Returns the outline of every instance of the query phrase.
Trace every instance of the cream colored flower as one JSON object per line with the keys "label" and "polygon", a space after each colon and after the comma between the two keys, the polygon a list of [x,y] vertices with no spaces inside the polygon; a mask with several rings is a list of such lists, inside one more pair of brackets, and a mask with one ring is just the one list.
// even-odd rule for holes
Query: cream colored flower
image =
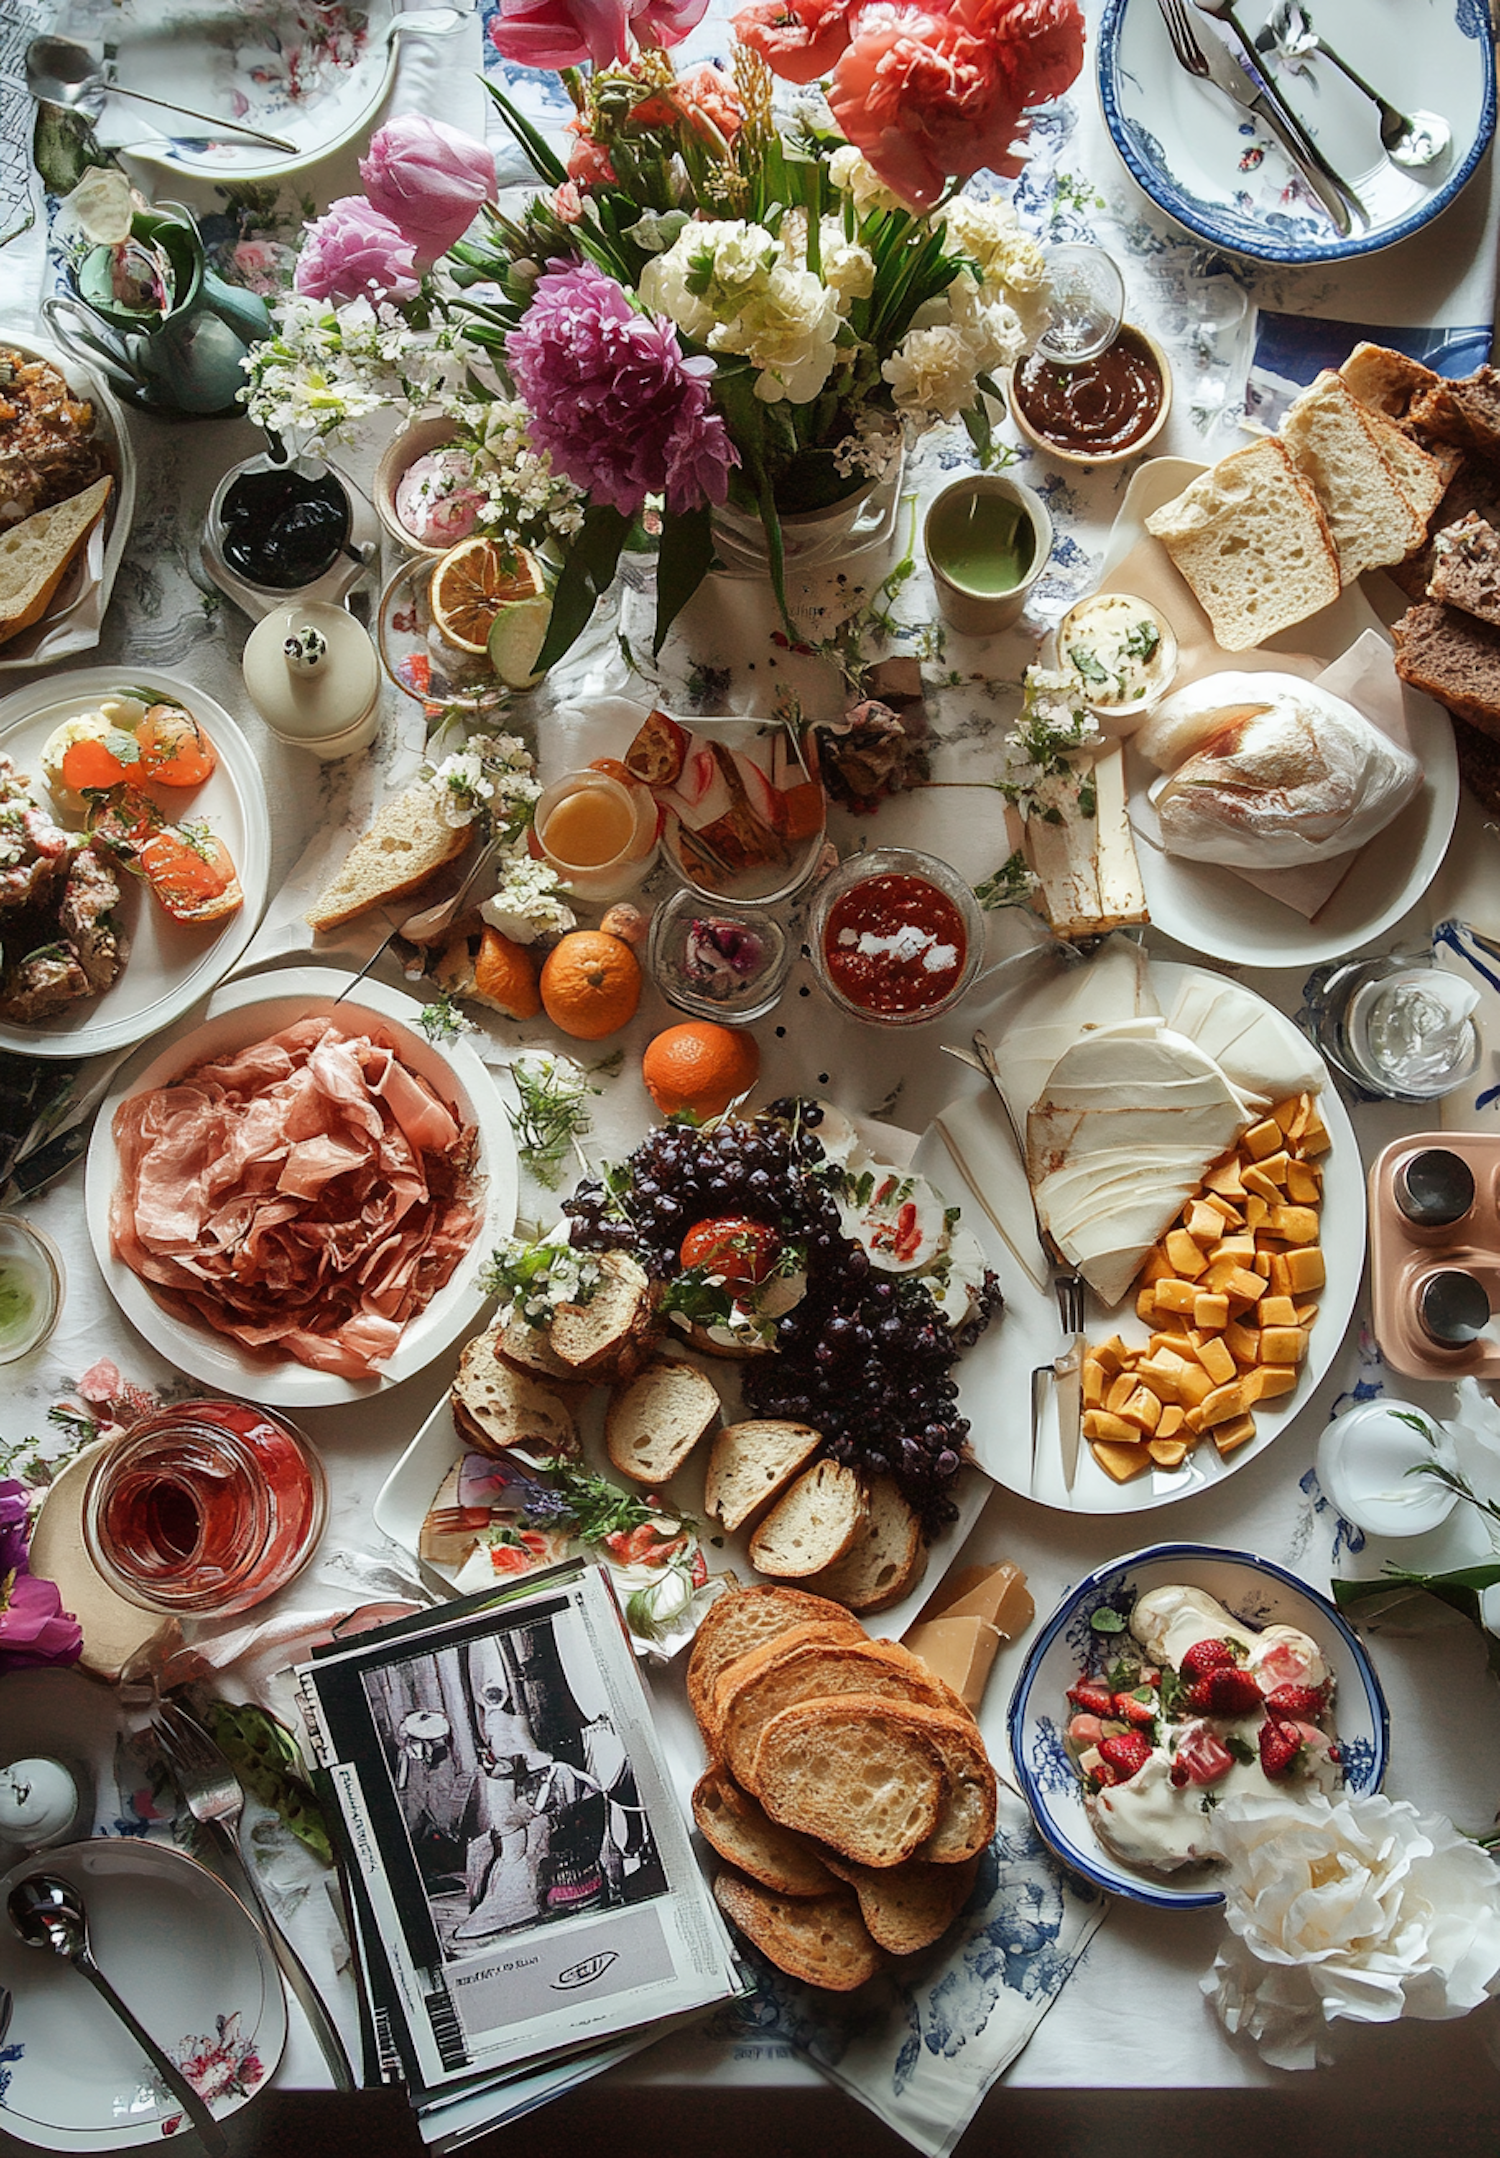
{"label": "cream colored flower", "polygon": [[943,210],[946,246],[971,258],[979,266],[984,283],[1022,294],[1039,292],[1046,279],[1045,257],[1040,244],[1020,230],[1013,207],[1002,199],[982,201],[959,194]]}
{"label": "cream colored flower", "polygon": [[976,369],[970,341],[952,322],[912,329],[882,367],[882,376],[891,386],[895,403],[900,412],[930,421],[955,421],[974,401],[977,394]]}

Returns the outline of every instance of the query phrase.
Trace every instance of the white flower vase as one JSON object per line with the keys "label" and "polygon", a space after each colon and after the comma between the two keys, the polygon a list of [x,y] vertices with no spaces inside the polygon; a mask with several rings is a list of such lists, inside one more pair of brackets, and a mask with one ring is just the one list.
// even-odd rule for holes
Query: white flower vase
{"label": "white flower vase", "polygon": [[[898,457],[884,479],[872,480],[859,492],[822,509],[781,516],[780,520],[787,573],[805,573],[828,568],[868,549],[888,545],[895,533],[905,456]],[[727,504],[712,511],[711,531],[721,575],[765,579],[771,568],[766,530],[758,513]]]}

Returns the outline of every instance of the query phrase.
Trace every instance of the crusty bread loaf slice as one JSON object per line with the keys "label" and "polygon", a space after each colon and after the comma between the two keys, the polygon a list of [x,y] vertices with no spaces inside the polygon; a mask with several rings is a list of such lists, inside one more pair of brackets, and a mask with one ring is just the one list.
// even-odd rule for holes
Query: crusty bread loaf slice
{"label": "crusty bread loaf slice", "polygon": [[803,1897],[829,1893],[834,1880],[812,1841],[771,1821],[755,1799],[739,1788],[724,1770],[712,1767],[699,1781],[692,1794],[692,1810],[697,1827],[718,1854],[763,1885],[784,1896]]}
{"label": "crusty bread loaf slice", "polygon": [[774,1584],[763,1584],[726,1593],[712,1602],[699,1623],[688,1662],[687,1687],[689,1702],[706,1738],[710,1738],[714,1694],[720,1675],[739,1657],[798,1626],[820,1621],[859,1632],[842,1607],[798,1589]]}
{"label": "crusty bread loaf slice", "polygon": [[722,1673],[714,1700],[721,1754],[732,1775],[752,1793],[762,1796],[759,1748],[768,1723],[784,1709],[799,1702],[857,1694],[923,1705],[964,1716],[962,1701],[916,1657],[898,1644],[855,1638],[835,1639],[818,1628],[811,1639],[788,1636],[752,1653]]}
{"label": "crusty bread loaf slice", "polygon": [[937,1864],[961,1864],[985,1850],[994,1834],[997,1819],[998,1783],[976,1722],[966,1709],[957,1715],[942,1709],[920,1710],[924,1729],[942,1757],[945,1770],[945,1788],[935,1829],[918,1854],[924,1859]]}
{"label": "crusty bread loaf slice", "polygon": [[496,1353],[507,1363],[531,1375],[540,1377],[561,1391],[565,1400],[576,1401],[587,1389],[587,1383],[553,1351],[547,1329],[532,1326],[522,1313],[518,1304],[513,1303],[494,1330]]}
{"label": "crusty bread loaf slice", "polygon": [[942,1754],[925,1727],[938,1712],[874,1695],[853,1694],[831,1699],[805,1701],[784,1709],[766,1725],[760,1741],[758,1797],[772,1820],[815,1837],[862,1864],[883,1868],[898,1864],[922,1850],[937,1827],[949,1781]]}
{"label": "crusty bread loaf slice", "polygon": [[0,529],[0,646],[42,619],[57,593],[67,573],[104,512],[113,483],[107,474],[71,498]]}
{"label": "crusty bread loaf slice", "polygon": [[600,1282],[585,1303],[560,1305],[550,1327],[550,1345],[556,1357],[578,1377],[599,1382],[632,1378],[644,1362],[654,1330],[655,1298],[649,1277],[632,1255],[610,1251],[599,1258]]}
{"label": "crusty bread loaf slice", "polygon": [[704,1510],[732,1534],[773,1501],[821,1445],[821,1434],[809,1425],[783,1419],[756,1419],[725,1426],[716,1436],[710,1455],[705,1479]]}
{"label": "crusty bread loaf slice", "polygon": [[493,1329],[465,1345],[450,1397],[455,1422],[461,1434],[481,1451],[493,1455],[514,1447],[565,1457],[576,1456],[580,1449],[578,1428],[571,1404],[559,1391],[506,1361],[499,1352],[501,1329]]}
{"label": "crusty bread loaf slice", "polygon": [[772,1663],[807,1646],[821,1647],[841,1642],[864,1647],[870,1639],[858,1621],[840,1607],[810,1597],[806,1601],[824,1615],[810,1616],[764,1639],[720,1667],[706,1693],[699,1715],[700,1727],[716,1759],[723,1759],[723,1717],[738,1688]]}
{"label": "crusty bread loaf slice", "polygon": [[1396,672],[1403,680],[1432,697],[1486,734],[1500,740],[1500,627],[1434,601],[1424,601],[1411,608],[1393,627]]}
{"label": "crusty bread loaf slice", "polygon": [[1486,364],[1464,378],[1436,377],[1411,404],[1405,417],[1412,427],[1490,459],[1500,459],[1500,371]]}
{"label": "crusty bread loaf slice", "polygon": [[1401,490],[1425,525],[1435,512],[1452,473],[1451,460],[1441,460],[1431,454],[1402,429],[1381,415],[1366,413],[1366,418]]}
{"label": "crusty bread loaf slice", "polygon": [[1296,468],[1313,487],[1322,506],[1337,551],[1342,584],[1352,583],[1366,570],[1402,560],[1425,538],[1426,522],[1400,486],[1366,413],[1338,374],[1325,371],[1293,401],[1282,421],[1281,434]]}
{"label": "crusty bread loaf slice", "polygon": [[821,1574],[812,1577],[809,1585],[816,1591],[860,1614],[875,1614],[896,1604],[918,1585],[926,1568],[927,1552],[917,1517],[890,1476],[872,1478],[867,1491],[868,1513],[866,1522],[843,1557]]}
{"label": "crusty bread loaf slice", "polygon": [[718,1392],[706,1375],[687,1363],[662,1357],[653,1359],[622,1389],[613,1394],[605,1419],[605,1443],[611,1462],[620,1473],[643,1485],[658,1485],[670,1479],[717,1418],[720,1407]]}
{"label": "crusty bread loaf slice", "polygon": [[940,1939],[970,1899],[978,1869],[978,1857],[958,1865],[935,1865],[917,1858],[889,1870],[860,1867],[830,1849],[826,1867],[855,1890],[865,1927],[879,1946],[896,1955],[914,1954]]}
{"label": "crusty bread loaf slice", "polygon": [[473,837],[473,826],[453,827],[442,818],[438,793],[430,783],[419,780],[382,807],[370,828],[356,842],[331,882],[304,918],[316,932],[326,932],[386,902],[416,890],[439,869],[462,855]]}
{"label": "crusty bread loaf slice", "polygon": [[1283,442],[1270,435],[1228,455],[1145,521],[1150,532],[1161,540],[1210,619],[1216,641],[1224,651],[1246,650],[1330,605],[1341,590],[1338,555],[1315,490],[1296,469]]}
{"label": "crusty bread loaf slice", "polygon": [[751,1561],[759,1571],[780,1578],[802,1579],[822,1572],[847,1552],[867,1518],[868,1506],[862,1481],[855,1471],[831,1460],[822,1460],[796,1478],[753,1534],[748,1548]]}
{"label": "crusty bread loaf slice", "polygon": [[1466,518],[1437,532],[1433,542],[1432,569],[1427,588],[1427,596],[1490,623],[1500,624],[1500,532],[1476,513],[1470,513]]}
{"label": "crusty bread loaf slice", "polygon": [[808,1900],[780,1896],[756,1882],[722,1871],[714,1881],[714,1895],[729,1921],[780,1970],[807,1984],[840,1992],[849,1992],[875,1977],[887,1960],[864,1926],[857,1898],[846,1888]]}
{"label": "crusty bread loaf slice", "polygon": [[1338,370],[1348,388],[1361,404],[1393,420],[1403,420],[1416,399],[1437,385],[1440,379],[1432,370],[1404,354],[1369,342],[1360,342]]}

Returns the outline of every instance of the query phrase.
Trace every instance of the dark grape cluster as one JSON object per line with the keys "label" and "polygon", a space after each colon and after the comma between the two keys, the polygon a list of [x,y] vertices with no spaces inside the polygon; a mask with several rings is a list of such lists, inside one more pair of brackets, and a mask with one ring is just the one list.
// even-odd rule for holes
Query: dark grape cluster
{"label": "dark grape cluster", "polygon": [[867,1474],[891,1474],[930,1538],[957,1515],[949,1493],[967,1452],[968,1421],[958,1413],[958,1388],[951,1372],[961,1350],[971,1346],[1000,1305],[998,1285],[988,1274],[975,1313],[956,1336],[918,1278],[873,1276],[867,1252],[840,1232],[838,1208],[824,1180],[807,1172],[824,1157],[813,1133],[822,1115],[816,1104],[782,1098],[751,1121],[722,1123],[704,1130],[672,1123],[650,1134],[619,1169],[582,1183],[565,1205],[574,1246],[595,1250],[628,1249],[659,1279],[676,1274],[682,1238],[698,1220],[743,1214],[768,1223],[806,1252],[807,1294],[777,1322],[777,1354],[751,1360],[743,1370],[743,1393],[752,1413],[809,1422],[824,1434],[824,1453]]}

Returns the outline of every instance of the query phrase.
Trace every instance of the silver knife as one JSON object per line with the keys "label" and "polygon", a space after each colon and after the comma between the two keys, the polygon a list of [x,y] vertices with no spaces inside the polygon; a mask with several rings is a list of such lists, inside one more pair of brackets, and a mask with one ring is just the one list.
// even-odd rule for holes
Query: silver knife
{"label": "silver knife", "polygon": [[1330,166],[1297,120],[1259,77],[1252,77],[1211,33],[1197,40],[1212,82],[1244,108],[1256,115],[1275,138],[1331,218],[1342,237],[1352,232],[1351,205],[1366,222],[1363,205]]}

